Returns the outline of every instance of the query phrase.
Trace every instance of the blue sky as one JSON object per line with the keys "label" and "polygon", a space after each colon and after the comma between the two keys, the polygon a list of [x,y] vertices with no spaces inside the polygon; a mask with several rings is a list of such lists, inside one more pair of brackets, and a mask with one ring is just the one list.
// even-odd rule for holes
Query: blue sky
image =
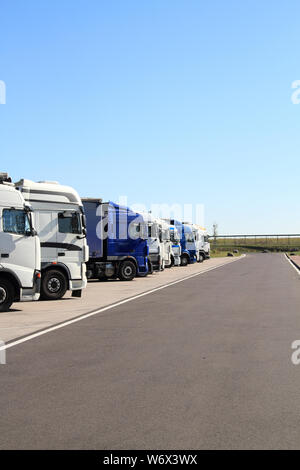
{"label": "blue sky", "polygon": [[117,200],[120,195],[126,195],[130,204],[175,203],[205,204],[205,224],[210,230],[213,222],[218,222],[220,233],[299,233],[298,207],[300,176],[300,107],[291,103],[291,83],[300,78],[299,44],[300,34],[299,23],[300,3],[296,1],[252,0],[237,1],[167,0],[74,0],[26,0],[2,1],[0,15],[0,80],[5,81],[7,89],[6,104],[0,106],[0,147],[1,169],[9,171],[15,181],[23,177],[35,180],[54,180],[74,186],[82,195]]}

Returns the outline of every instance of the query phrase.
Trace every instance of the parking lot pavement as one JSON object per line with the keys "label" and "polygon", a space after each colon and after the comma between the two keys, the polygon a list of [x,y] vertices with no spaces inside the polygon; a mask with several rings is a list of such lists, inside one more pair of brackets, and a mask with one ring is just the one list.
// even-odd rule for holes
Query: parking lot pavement
{"label": "parking lot pavement", "polygon": [[215,258],[206,261],[200,264],[198,263],[184,267],[175,267],[171,269],[167,269],[163,272],[150,275],[145,278],[137,278],[130,282],[122,282],[118,280],[111,280],[106,282],[90,281],[87,288],[83,292],[82,298],[72,298],[69,292],[62,300],[56,301],[43,301],[24,303],[17,303],[13,305],[11,311],[0,314],[0,339],[6,342],[73,318],[83,314],[139,294],[197,273],[204,272],[212,268],[217,267],[232,262],[237,259],[227,258]]}
{"label": "parking lot pavement", "polygon": [[[118,306],[102,315],[86,316],[79,322],[13,346],[7,349],[6,364],[0,367],[1,394],[0,449],[193,449],[300,449],[299,417],[300,413],[299,390],[299,366],[291,359],[295,352],[291,346],[299,337],[299,307],[300,301],[299,276],[282,254],[253,254],[223,267],[169,286]],[[192,266],[189,272],[205,269],[206,265]],[[172,275],[168,272],[164,275],[152,277],[162,279]],[[135,285],[149,285],[145,279]],[[92,296],[93,284],[85,296]],[[215,259],[205,265],[215,264]]]}

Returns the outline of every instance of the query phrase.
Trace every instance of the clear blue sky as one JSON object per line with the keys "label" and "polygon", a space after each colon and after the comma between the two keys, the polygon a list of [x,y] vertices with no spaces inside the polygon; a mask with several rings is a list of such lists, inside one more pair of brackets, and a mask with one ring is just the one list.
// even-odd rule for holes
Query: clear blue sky
{"label": "clear blue sky", "polygon": [[117,200],[120,195],[127,195],[129,203],[204,203],[206,212],[206,226],[210,229],[215,220],[218,224],[220,233],[300,232],[298,213],[300,177],[300,107],[291,103],[292,81],[300,79],[299,36],[300,1],[256,0],[185,0],[28,0],[1,1],[0,52],[0,80],[5,81],[7,88],[6,105],[0,105],[0,146],[1,170],[8,170],[15,180],[25,177],[35,180],[55,180],[74,186],[82,195]]}

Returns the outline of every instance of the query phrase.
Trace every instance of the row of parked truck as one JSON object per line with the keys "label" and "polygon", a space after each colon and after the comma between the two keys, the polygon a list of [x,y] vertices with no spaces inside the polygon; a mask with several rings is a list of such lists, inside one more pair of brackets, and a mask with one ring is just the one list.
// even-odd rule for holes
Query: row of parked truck
{"label": "row of parked truck", "polygon": [[35,182],[24,179],[14,184],[7,173],[0,173],[0,311],[7,311],[14,301],[25,301],[42,299],[55,300],[62,298],[69,289],[73,297],[81,297],[82,290],[86,287],[88,279],[105,280],[111,278],[129,281],[138,276],[143,277],[156,270],[162,271],[173,266],[184,266],[196,262],[201,262],[210,256],[209,238],[205,229],[197,225],[173,220],[156,218],[150,213],[137,213],[129,208],[113,203],[91,198],[81,199],[73,188],[53,182]]}

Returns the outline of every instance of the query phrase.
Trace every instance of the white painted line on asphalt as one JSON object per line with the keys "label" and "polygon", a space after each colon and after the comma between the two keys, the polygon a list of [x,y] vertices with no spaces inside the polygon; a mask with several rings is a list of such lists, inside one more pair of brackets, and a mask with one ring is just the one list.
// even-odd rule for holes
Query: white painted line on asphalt
{"label": "white painted line on asphalt", "polygon": [[290,259],[285,253],[284,256],[285,256],[287,260],[296,271],[300,277],[300,271],[298,267],[297,269],[297,267]]}
{"label": "white painted line on asphalt", "polygon": [[0,347],[0,351],[11,348],[20,344],[31,340],[51,332],[81,321],[85,319],[99,314],[145,296],[166,288],[195,277],[208,272],[228,265],[235,261],[239,261],[247,256],[243,255],[230,261],[222,264],[191,275],[187,276],[183,278],[145,292],[126,299],[110,305],[106,307],[101,308],[92,312],[84,314],[80,316],[62,323],[53,326],[11,342],[5,345]]}

